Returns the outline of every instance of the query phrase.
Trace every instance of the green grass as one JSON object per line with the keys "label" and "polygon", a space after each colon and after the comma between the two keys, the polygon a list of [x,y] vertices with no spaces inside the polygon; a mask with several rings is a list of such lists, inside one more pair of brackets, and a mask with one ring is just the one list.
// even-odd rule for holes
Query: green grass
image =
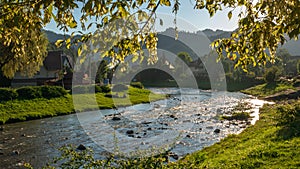
{"label": "green grass", "polygon": [[[88,94],[78,94],[73,97],[76,98],[80,98],[80,102],[76,102],[75,109],[73,103],[73,99],[71,95],[67,95],[64,97],[54,98],[52,99],[38,98],[30,100],[14,100],[0,103],[0,124],[2,123],[22,121],[41,118],[54,116],[63,115],[74,113],[76,107],[76,111],[81,111],[94,110],[99,108],[102,109],[108,109],[117,107],[122,106],[126,106],[134,104],[144,103],[148,103],[155,100],[164,99],[165,97],[164,95],[154,94],[148,90],[135,88],[130,87],[128,91],[126,98],[109,98],[104,96],[104,93]],[[96,101],[93,98],[94,95],[98,104],[90,104]],[[123,96],[124,92],[118,92],[119,96]]]}
{"label": "green grass", "polygon": [[[289,105],[281,104],[264,106],[261,110],[260,120],[255,125],[248,128],[239,135],[231,135],[222,140],[222,141],[204,149],[187,156],[178,162],[170,163],[167,168],[299,168],[300,166],[300,110],[300,101]],[[293,120],[292,118],[285,116],[291,112],[293,112]]]}
{"label": "green grass", "polygon": [[294,89],[293,84],[282,83],[278,83],[279,82],[275,83],[267,83],[255,86],[245,90],[240,91],[246,94],[249,94],[254,96],[263,97],[278,93],[289,89]]}

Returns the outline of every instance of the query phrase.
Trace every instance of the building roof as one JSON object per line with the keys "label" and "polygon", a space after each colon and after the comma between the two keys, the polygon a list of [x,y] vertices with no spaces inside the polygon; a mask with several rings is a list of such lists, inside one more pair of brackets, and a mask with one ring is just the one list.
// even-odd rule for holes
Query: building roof
{"label": "building roof", "polygon": [[74,67],[73,66],[71,62],[70,57],[64,54],[63,51],[49,51],[47,56],[44,61],[44,67],[49,71],[54,71],[61,70],[66,62],[68,63],[70,67]]}

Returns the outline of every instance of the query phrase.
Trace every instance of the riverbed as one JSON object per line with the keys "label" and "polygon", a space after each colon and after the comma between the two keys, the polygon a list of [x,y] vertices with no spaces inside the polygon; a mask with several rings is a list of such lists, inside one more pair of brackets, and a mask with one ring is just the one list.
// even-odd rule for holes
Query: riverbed
{"label": "riverbed", "polygon": [[[192,89],[162,88],[152,88],[152,92],[167,94],[171,94],[170,98],[146,104],[142,104],[126,107],[122,107],[112,110],[101,110],[68,115],[24,122],[2,125],[0,133],[0,168],[17,168],[25,162],[29,163],[36,168],[43,166],[54,157],[59,155],[58,147],[71,144],[77,146],[81,144],[87,147],[91,147],[98,158],[103,158],[110,153],[118,153],[127,156],[138,156],[137,151],[142,152],[155,153],[155,150],[160,151],[164,149],[171,153],[170,160],[176,160],[187,154],[211,145],[221,140],[229,134],[238,134],[244,130],[247,126],[252,125],[259,119],[259,115],[258,111],[264,102],[247,95],[237,92],[227,92],[207,91]],[[251,121],[220,120],[220,116],[228,114],[239,102],[249,102],[252,107],[251,111],[253,117]],[[114,149],[118,146],[118,152]]]}

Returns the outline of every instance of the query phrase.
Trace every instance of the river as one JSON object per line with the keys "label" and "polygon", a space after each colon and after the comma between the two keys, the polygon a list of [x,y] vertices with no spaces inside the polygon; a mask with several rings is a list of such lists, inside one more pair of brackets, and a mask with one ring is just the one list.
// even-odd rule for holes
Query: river
{"label": "river", "polygon": [[[191,89],[163,88],[151,88],[152,91],[157,93],[172,94],[169,99],[153,102],[149,104],[142,104],[110,110],[93,111],[56,117],[2,125],[0,133],[0,168],[19,168],[25,162],[29,163],[36,168],[43,166],[54,157],[59,155],[58,148],[65,145],[72,144],[76,146],[81,144],[87,147],[91,147],[98,158],[104,158],[107,152],[113,152],[113,147],[118,146],[121,154],[129,155],[138,150],[149,150],[155,147],[168,149],[174,156],[170,157],[170,160],[175,160],[189,153],[196,151],[213,144],[230,134],[237,134],[241,132],[249,125],[254,124],[259,117],[258,114],[259,107],[263,106],[263,101],[258,100],[247,95],[237,92],[216,92]],[[253,118],[250,122],[242,121],[221,121],[219,117],[227,113],[241,101],[252,103]],[[119,140],[116,142],[111,140]]]}

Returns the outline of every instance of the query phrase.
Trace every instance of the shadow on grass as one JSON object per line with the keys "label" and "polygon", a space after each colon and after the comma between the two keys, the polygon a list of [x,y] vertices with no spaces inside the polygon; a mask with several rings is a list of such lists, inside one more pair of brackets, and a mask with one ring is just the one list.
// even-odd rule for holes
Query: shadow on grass
{"label": "shadow on grass", "polygon": [[269,91],[277,89],[275,88],[279,86],[278,85],[276,82],[270,82],[266,84],[263,88],[263,89],[265,92]]}
{"label": "shadow on grass", "polygon": [[300,137],[300,104],[298,101],[297,103],[285,105],[281,106],[277,108],[277,111],[279,115],[277,126],[279,126],[282,128],[281,129],[277,131],[277,138],[280,139],[287,140],[292,139],[295,137]]}

